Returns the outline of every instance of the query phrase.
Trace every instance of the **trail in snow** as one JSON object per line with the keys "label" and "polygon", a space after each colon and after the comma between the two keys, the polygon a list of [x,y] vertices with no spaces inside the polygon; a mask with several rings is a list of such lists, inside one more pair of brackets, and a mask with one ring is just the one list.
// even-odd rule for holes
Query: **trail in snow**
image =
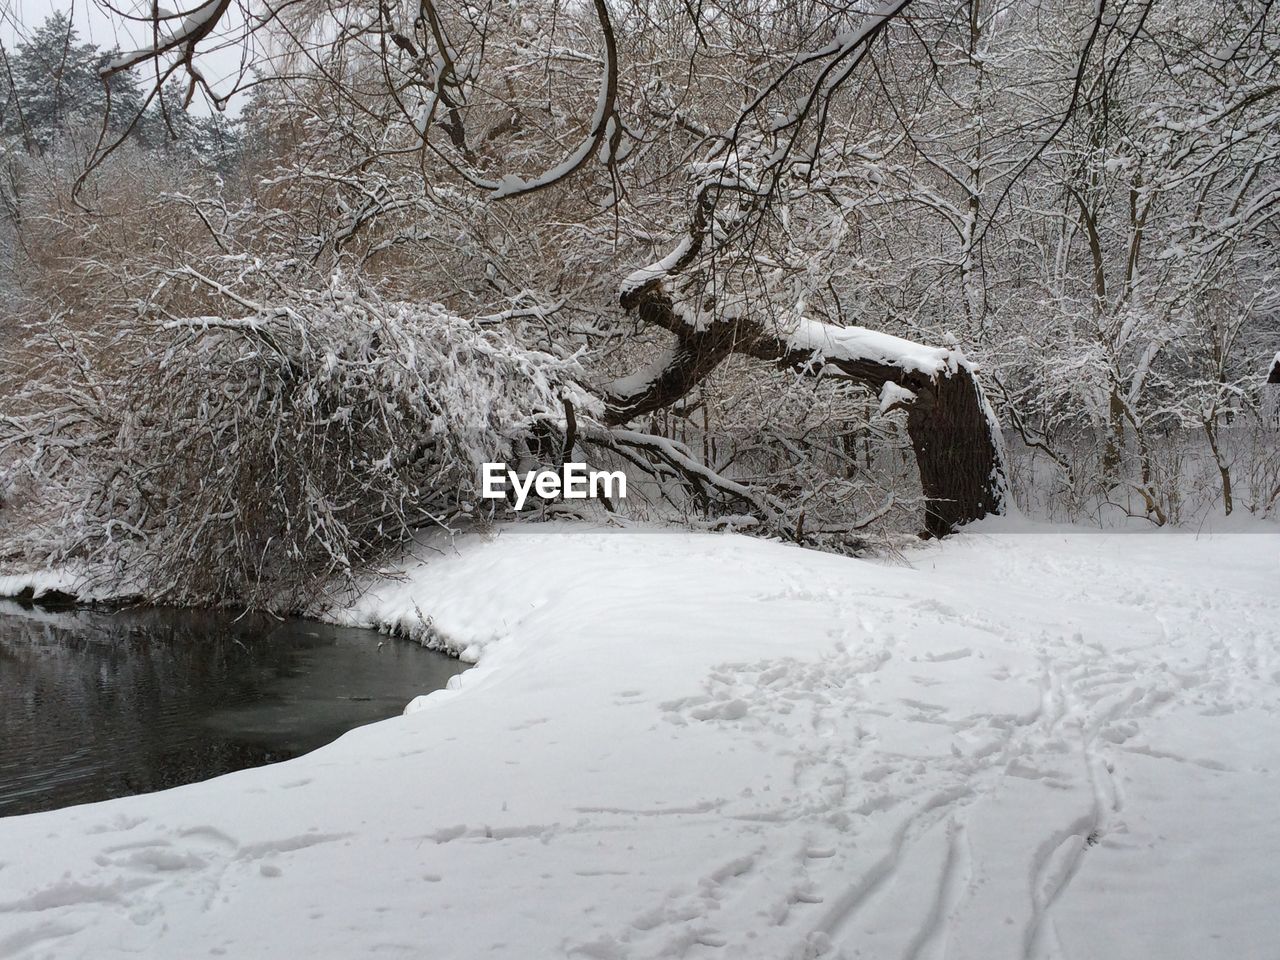
{"label": "trail in snow", "polygon": [[688,958],[1089,958],[1267,956],[1280,931],[1273,909],[1280,831],[1272,815],[1280,771],[1280,536],[1067,535],[971,533],[912,553],[905,567],[850,560],[732,536],[512,531],[431,553],[357,602],[345,616],[445,639],[481,658],[455,689],[428,696],[406,717],[356,731],[306,758],[160,794],[0,822],[0,957],[318,956]]}

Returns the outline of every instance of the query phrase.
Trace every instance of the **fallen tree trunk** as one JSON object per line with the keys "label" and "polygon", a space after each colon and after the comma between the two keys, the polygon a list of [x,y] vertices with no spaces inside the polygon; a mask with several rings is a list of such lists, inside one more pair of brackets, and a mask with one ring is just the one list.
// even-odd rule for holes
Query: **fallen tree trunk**
{"label": "fallen tree trunk", "polygon": [[680,315],[658,276],[623,291],[621,304],[647,322],[670,331],[676,338],[675,346],[646,371],[610,386],[606,422],[615,426],[671,405],[689,393],[732,353],[747,355],[807,375],[833,375],[856,381],[881,392],[882,409],[906,409],[908,429],[926,501],[925,529],[931,536],[945,536],[962,524],[1005,511],[1007,482],[998,425],[970,363],[958,351],[932,347],[858,327],[841,327],[797,317],[774,328],[743,319],[714,321],[695,329]]}

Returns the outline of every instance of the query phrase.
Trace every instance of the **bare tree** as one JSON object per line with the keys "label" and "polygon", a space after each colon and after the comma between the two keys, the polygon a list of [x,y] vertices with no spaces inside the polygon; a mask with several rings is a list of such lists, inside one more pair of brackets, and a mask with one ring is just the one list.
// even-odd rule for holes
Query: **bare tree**
{"label": "bare tree", "polygon": [[[848,324],[842,315],[830,322],[807,315],[771,291],[732,289],[736,280],[750,281],[751,262],[777,218],[812,196],[839,193],[833,178],[853,131],[849,115],[877,45],[899,43],[917,29],[908,16],[911,0],[894,0],[865,12],[852,3],[831,17],[829,8],[749,11],[772,29],[753,45],[764,61],[748,75],[743,106],[713,129],[670,110],[669,119],[692,133],[680,164],[692,184],[683,241],[662,260],[629,276],[618,298],[627,313],[675,338],[664,367],[633,377],[630,395],[606,386],[610,424],[619,425],[685,398],[733,352],[807,375],[847,378],[892,396],[886,408],[905,409],[927,503],[927,530],[936,535],[1003,508],[1007,491],[998,428],[972,364],[956,349],[936,349]],[[415,11],[337,7],[329,23],[306,22],[298,8],[285,7],[262,19],[244,11],[245,30],[270,33],[270,42],[290,44],[290,67],[304,72],[377,128],[397,130],[405,148],[433,157],[443,175],[491,200],[517,200],[558,186],[600,159],[617,186],[614,203],[623,198],[627,151],[652,151],[652,139],[630,125],[619,85],[645,81],[645,65],[627,64],[613,21],[621,15],[628,38],[671,11],[638,3],[615,10],[596,0],[589,19],[554,4],[520,15],[519,29],[533,28],[533,42],[514,38],[493,16],[424,0]],[[590,111],[550,118],[577,127],[557,159],[531,171],[494,166],[494,145],[528,125],[532,99],[507,83],[507,94],[495,96],[500,67],[528,67],[530,47],[540,49],[538,65],[550,74],[565,60],[594,65],[596,94]],[[185,69],[193,89],[207,85],[194,59],[199,45],[214,36],[230,5],[219,1],[178,16],[148,18],[152,43],[114,59],[106,75],[155,62],[160,80]],[[365,197],[332,238],[339,248],[374,219],[415,202],[406,190],[381,184],[370,168],[386,148],[373,145],[368,156],[354,159],[351,183]],[[714,34],[740,41],[745,10],[706,6],[681,17],[685,62],[699,66]],[[574,22],[542,48],[547,16]],[[950,18],[974,42],[978,14]],[[552,157],[560,135],[550,135],[533,155]],[[973,289],[972,257],[965,253],[965,287]],[[973,245],[977,220],[970,216],[966,243]],[[381,96],[372,110],[368,93],[381,83]],[[790,40],[791,48],[768,49],[774,40]],[[813,43],[823,27],[833,30],[825,42]],[[566,95],[547,84],[548,99]],[[108,155],[114,144],[104,140],[99,154]]]}

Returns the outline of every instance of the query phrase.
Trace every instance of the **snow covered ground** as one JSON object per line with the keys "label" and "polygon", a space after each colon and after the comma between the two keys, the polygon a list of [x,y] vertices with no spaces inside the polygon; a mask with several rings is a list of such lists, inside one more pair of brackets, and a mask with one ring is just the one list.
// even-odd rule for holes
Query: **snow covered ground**
{"label": "snow covered ground", "polygon": [[1280,957],[1280,535],[1011,533],[993,525],[910,553],[903,565],[845,559],[729,535],[514,530],[424,555],[346,614],[357,622],[396,623],[444,638],[481,659],[455,689],[424,697],[407,716],[361,729],[305,758],[163,793],[0,821],[0,957],[461,958],[1025,958],[1241,960]]}

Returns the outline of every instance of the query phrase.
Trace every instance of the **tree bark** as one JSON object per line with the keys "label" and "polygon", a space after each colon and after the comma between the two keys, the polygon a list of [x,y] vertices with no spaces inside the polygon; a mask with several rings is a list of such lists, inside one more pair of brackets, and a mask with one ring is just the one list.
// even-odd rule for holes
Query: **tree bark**
{"label": "tree bark", "polygon": [[986,402],[976,378],[967,368],[961,367],[949,376],[936,378],[929,390],[917,393],[917,399],[908,408],[908,429],[920,474],[923,492],[926,499],[926,531],[936,537],[944,536],[963,524],[989,515],[1004,513],[1005,479],[1001,439],[993,435],[996,426],[990,422]]}

